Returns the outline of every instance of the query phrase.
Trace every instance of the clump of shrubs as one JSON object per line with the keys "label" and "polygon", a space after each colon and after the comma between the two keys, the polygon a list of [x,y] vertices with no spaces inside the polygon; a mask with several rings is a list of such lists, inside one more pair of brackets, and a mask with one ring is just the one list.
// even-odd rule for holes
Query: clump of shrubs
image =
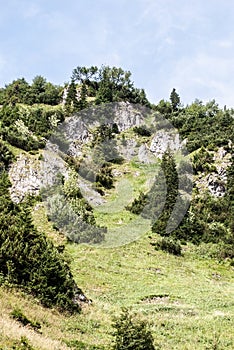
{"label": "clump of shrubs", "polygon": [[182,248],[179,242],[171,238],[167,237],[163,237],[163,238],[159,240],[154,244],[156,250],[160,250],[165,251],[169,253],[177,256],[181,256],[182,254]]}
{"label": "clump of shrubs", "polygon": [[154,341],[149,325],[146,321],[141,319],[135,315],[131,313],[127,308],[122,308],[122,313],[119,317],[114,320],[113,326],[115,330],[113,334],[114,336],[114,343],[112,349],[115,350],[155,350]]}
{"label": "clump of shrubs", "polygon": [[150,137],[152,133],[149,128],[148,128],[145,126],[141,126],[137,127],[137,126],[133,128],[133,131],[140,136]]}

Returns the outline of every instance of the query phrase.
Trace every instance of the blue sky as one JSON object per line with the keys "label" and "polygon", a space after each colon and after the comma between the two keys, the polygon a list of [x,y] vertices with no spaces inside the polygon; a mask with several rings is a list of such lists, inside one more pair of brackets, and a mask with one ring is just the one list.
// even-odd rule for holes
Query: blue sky
{"label": "blue sky", "polygon": [[132,79],[137,87],[144,88],[150,101],[156,103],[163,99],[168,99],[173,86],[177,90],[184,104],[190,103],[197,98],[205,102],[215,98],[220,106],[234,107],[234,0],[82,0],[2,0],[0,15],[0,83],[1,87],[17,78],[24,77],[30,82],[37,75],[42,75],[55,84],[62,84],[68,81],[74,68],[78,66],[102,65],[101,64],[121,67],[132,72]]}

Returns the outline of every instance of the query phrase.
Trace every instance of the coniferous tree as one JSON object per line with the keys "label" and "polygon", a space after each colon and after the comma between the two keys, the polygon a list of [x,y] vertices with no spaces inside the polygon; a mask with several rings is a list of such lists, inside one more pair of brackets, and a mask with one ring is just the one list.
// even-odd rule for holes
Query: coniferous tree
{"label": "coniferous tree", "polygon": [[[178,192],[178,186],[179,180],[174,157],[170,150],[167,150],[163,155],[162,160],[161,167],[163,174],[165,178],[165,186],[167,187],[162,187],[164,194],[166,189],[166,194],[164,207],[162,212],[158,219],[153,223],[152,227],[152,231],[160,234],[161,235],[169,235],[166,231],[167,224],[177,200]],[[160,193],[160,189],[158,189],[154,192],[154,196],[159,197]],[[162,173],[159,172],[159,178]]]}
{"label": "coniferous tree", "polygon": [[78,110],[79,110],[79,104],[77,96],[77,91],[74,79],[72,79],[71,82],[68,87],[67,94],[65,102],[65,109],[68,115],[69,114],[70,114]]}
{"label": "coniferous tree", "polygon": [[79,110],[82,110],[86,108],[88,104],[87,101],[87,89],[85,84],[83,83],[81,87],[80,94],[80,96],[77,106]]}
{"label": "coniferous tree", "polygon": [[172,108],[173,111],[177,111],[178,108],[180,104],[180,98],[178,93],[177,93],[175,88],[174,87],[170,95],[170,99]]}

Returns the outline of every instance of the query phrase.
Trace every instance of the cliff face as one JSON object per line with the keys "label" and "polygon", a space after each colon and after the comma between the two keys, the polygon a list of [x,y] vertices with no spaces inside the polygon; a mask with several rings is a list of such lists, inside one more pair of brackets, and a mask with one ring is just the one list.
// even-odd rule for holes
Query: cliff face
{"label": "cliff face", "polygon": [[18,203],[22,201],[26,195],[32,195],[34,196],[39,194],[39,191],[42,186],[42,175],[40,169],[40,161],[34,159],[28,155],[21,153],[17,158],[16,162],[12,164],[9,171],[9,175],[12,186],[10,190],[11,197],[14,202]]}
{"label": "cliff face", "polygon": [[[153,131],[151,137],[146,138],[142,138],[136,135],[131,131],[133,127],[138,127],[144,125],[147,121],[151,128],[155,121],[154,117],[149,109],[141,107],[137,108],[129,103],[119,103],[108,105],[103,109],[89,110],[79,115],[75,115],[67,119],[58,129],[58,133],[65,143],[59,147],[66,154],[80,158],[86,156],[90,152],[91,144],[95,129],[102,124],[117,125],[119,132],[117,145],[118,151],[127,163],[134,157],[144,164],[149,164],[155,162],[155,159],[160,158],[169,147],[172,151],[176,152],[186,148],[186,141],[182,142],[177,131],[173,128],[159,128],[159,130]],[[18,203],[22,201],[26,195],[38,195],[42,187],[53,184],[59,174],[65,177],[69,176],[69,168],[61,156],[57,145],[56,136],[48,141],[46,147],[41,155],[31,155],[25,152],[20,154],[10,168],[9,174],[12,185],[10,190],[12,200]],[[202,173],[193,178],[200,192],[208,189],[210,193],[216,197],[224,196],[227,179],[226,170],[230,163],[230,155],[221,147],[213,154],[214,160],[215,170],[205,175]],[[91,204],[103,203],[102,197],[81,179],[79,185],[89,196]],[[97,113],[97,118],[90,118],[90,115]]]}

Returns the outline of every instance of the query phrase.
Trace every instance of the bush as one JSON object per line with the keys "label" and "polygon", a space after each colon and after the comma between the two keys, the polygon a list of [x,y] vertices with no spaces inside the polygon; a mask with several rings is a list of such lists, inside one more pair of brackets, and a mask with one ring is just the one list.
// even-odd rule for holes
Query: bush
{"label": "bush", "polygon": [[[38,232],[33,225],[30,210],[26,204],[19,205],[12,203],[9,193],[8,188],[10,184],[7,172],[4,171],[0,173],[0,220],[1,224],[0,229],[0,275],[2,280],[4,275],[5,281],[9,283],[20,287],[27,292],[35,296],[46,306],[57,306],[61,309],[66,309],[72,311],[77,311],[80,309],[76,299],[77,292],[81,292],[76,285],[74,281],[70,270],[67,264],[57,250],[47,238],[45,234]],[[25,322],[26,320],[23,316],[17,315],[21,317],[21,321]]]}
{"label": "bush", "polygon": [[123,309],[121,314],[119,318],[115,319],[113,326],[115,329],[114,335],[115,339],[115,344],[114,342],[113,350],[155,350],[153,338],[147,322],[138,318],[130,313],[127,309]]}
{"label": "bush", "polygon": [[134,200],[131,205],[126,206],[126,210],[128,210],[134,214],[138,214],[137,215],[141,214],[142,211],[147,203],[148,196],[142,192],[140,192],[140,194],[138,198],[134,199]]}
{"label": "bush", "polygon": [[160,249],[169,253],[177,256],[181,256],[182,249],[180,244],[179,242],[174,240],[175,239],[165,237],[158,241],[155,246],[155,249]]}
{"label": "bush", "polygon": [[137,134],[141,136],[145,136],[147,137],[151,136],[152,133],[151,132],[146,126],[141,126],[137,127],[137,126],[133,128],[133,131]]}

